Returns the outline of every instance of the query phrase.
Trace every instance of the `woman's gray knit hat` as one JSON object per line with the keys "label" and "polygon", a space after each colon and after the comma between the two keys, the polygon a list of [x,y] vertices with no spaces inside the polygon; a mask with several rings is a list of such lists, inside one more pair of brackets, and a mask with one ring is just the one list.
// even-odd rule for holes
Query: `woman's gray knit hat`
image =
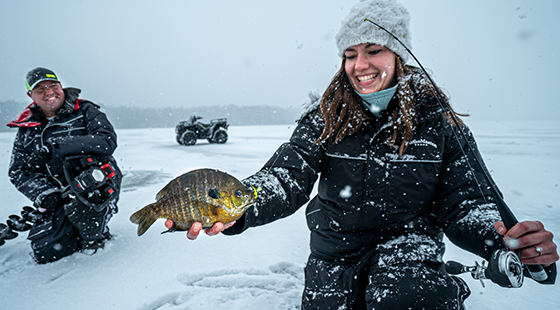
{"label": "woman's gray knit hat", "polygon": [[342,57],[344,53],[349,47],[365,43],[379,44],[388,48],[400,57],[404,63],[409,59],[409,55],[405,48],[391,36],[386,32],[373,24],[365,20],[367,18],[380,25],[392,33],[411,50],[411,37],[409,27],[410,16],[406,8],[395,0],[362,0],[352,7],[350,12],[342,22],[341,28],[335,38],[339,51],[339,56]]}

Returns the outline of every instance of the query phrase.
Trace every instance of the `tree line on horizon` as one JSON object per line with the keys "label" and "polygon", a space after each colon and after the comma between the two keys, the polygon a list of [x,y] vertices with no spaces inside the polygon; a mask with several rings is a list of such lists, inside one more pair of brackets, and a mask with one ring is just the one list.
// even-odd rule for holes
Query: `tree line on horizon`
{"label": "tree line on horizon", "polygon": [[[190,107],[159,107],[159,108],[120,106],[102,106],[102,109],[116,129],[137,128],[153,128],[172,127],[176,126],[178,122],[188,120],[190,116],[194,115],[203,117],[202,122],[205,123],[216,118],[227,118],[230,125],[260,125],[293,124],[304,111],[302,107],[278,107],[262,105],[247,106],[229,105],[212,106]],[[27,104],[10,100],[5,101],[0,101],[0,120],[3,124],[0,127],[0,131],[7,131],[12,130],[5,125],[12,120],[23,111]]]}

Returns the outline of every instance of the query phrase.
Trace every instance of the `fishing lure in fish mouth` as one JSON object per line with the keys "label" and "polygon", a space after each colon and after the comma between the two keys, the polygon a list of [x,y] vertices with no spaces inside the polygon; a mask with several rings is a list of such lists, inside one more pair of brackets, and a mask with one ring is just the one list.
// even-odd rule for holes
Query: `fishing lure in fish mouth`
{"label": "fishing lure in fish mouth", "polygon": [[[447,101],[443,99],[443,96],[433,80],[419,61],[408,47],[396,36],[391,32],[367,17],[363,22],[369,22],[387,33],[400,44],[404,47],[404,48],[413,58],[419,66],[435,90],[436,96],[436,100],[440,106],[450,117],[454,125],[452,129],[454,136],[459,141],[461,137],[464,141],[468,141],[467,137],[459,125],[460,124]],[[474,162],[480,167],[492,193],[493,198],[504,224],[508,230],[519,222],[505,202],[500,193],[496,185],[491,178],[486,168],[484,167],[482,159],[477,151],[476,153],[470,143],[466,143],[467,149],[474,158]],[[525,265],[531,276],[535,280],[540,282],[548,280],[548,276],[542,265]],[[467,162],[474,177],[474,179],[482,194],[481,186],[474,173],[474,170],[468,161]],[[516,250],[516,255],[518,255],[519,261],[521,261],[520,252]],[[466,156],[466,152],[461,146],[461,152]],[[484,199],[487,200],[483,194]]]}
{"label": "fishing lure in fish mouth", "polygon": [[259,186],[258,188],[255,188],[253,185],[252,188],[254,192],[254,196],[255,200],[256,200],[258,196],[258,192],[262,190],[263,189]]}

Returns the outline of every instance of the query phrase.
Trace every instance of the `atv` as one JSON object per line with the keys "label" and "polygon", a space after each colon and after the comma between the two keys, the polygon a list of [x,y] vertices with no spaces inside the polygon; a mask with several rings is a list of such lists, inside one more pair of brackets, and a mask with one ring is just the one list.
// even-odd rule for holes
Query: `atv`
{"label": "atv", "polygon": [[209,143],[215,143],[222,144],[226,142],[228,138],[227,129],[229,125],[227,123],[227,118],[212,119],[209,124],[205,124],[198,121],[198,120],[203,118],[199,116],[191,116],[188,121],[183,121],[178,124],[175,129],[176,135],[176,141],[181,145],[194,145],[198,139],[207,139]]}

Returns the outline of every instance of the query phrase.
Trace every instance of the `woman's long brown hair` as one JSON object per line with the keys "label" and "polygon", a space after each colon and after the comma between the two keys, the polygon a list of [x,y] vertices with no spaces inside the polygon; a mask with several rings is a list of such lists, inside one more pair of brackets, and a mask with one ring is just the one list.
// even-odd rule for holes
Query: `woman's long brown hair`
{"label": "woman's long brown hair", "polygon": [[[364,121],[368,117],[360,100],[349,80],[344,69],[345,59],[343,59],[341,67],[334,77],[321,99],[320,104],[320,110],[325,121],[325,126],[321,136],[315,143],[322,143],[333,136],[335,144],[347,137],[359,131]],[[398,106],[392,113],[391,117],[393,124],[393,133],[386,143],[394,148],[400,141],[399,156],[402,156],[412,138],[417,120],[415,103],[419,100],[437,96],[436,90],[419,68],[403,64],[400,58],[396,56],[396,71],[398,87],[397,94]],[[458,115],[465,116],[452,111],[460,122]],[[449,103],[447,96],[443,95],[445,101]],[[446,114],[447,119],[451,117]],[[443,94],[440,88],[439,93]]]}

